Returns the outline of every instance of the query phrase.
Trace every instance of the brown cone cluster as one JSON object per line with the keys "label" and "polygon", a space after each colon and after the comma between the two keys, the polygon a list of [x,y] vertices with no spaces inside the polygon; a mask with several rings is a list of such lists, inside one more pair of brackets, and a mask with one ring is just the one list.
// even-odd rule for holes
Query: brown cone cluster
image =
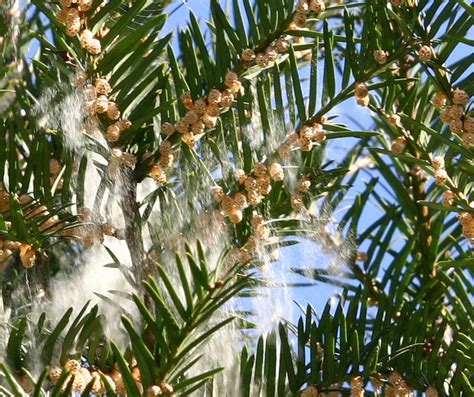
{"label": "brown cone cluster", "polygon": [[231,107],[236,96],[240,94],[242,89],[242,85],[236,73],[231,70],[225,74],[224,84],[227,88],[221,89],[213,88],[203,97],[194,100],[190,92],[185,92],[181,94],[180,99],[187,112],[174,124],[168,121],[162,123],[161,132],[165,139],[159,149],[160,155],[158,163],[153,165],[150,171],[150,175],[157,183],[162,184],[167,183],[166,171],[172,168],[172,164],[174,159],[174,155],[171,150],[171,144],[166,140],[176,133],[180,134],[181,140],[192,149],[196,146],[198,139],[209,129],[214,128],[217,124],[220,112]]}
{"label": "brown cone cluster", "polygon": [[299,0],[296,6],[295,13],[293,17],[293,22],[299,27],[304,27],[307,22],[307,15],[310,13],[315,13],[317,14],[325,11],[326,7],[324,1],[320,0]]}
{"label": "brown cone cluster", "polygon": [[[71,359],[66,362],[63,368],[56,366],[49,367],[49,379],[52,384],[56,384],[64,369],[68,371],[68,375],[63,385],[63,390],[72,379],[72,392],[77,392],[82,393],[88,385],[92,382],[92,387],[91,392],[94,394],[101,394],[107,392],[107,387],[111,389],[116,393],[120,395],[126,395],[126,390],[123,378],[118,365],[115,364],[113,370],[109,373],[100,375],[98,370],[83,367],[78,360]],[[152,397],[160,395],[169,395],[173,394],[174,390],[171,384],[163,383],[160,385],[154,385],[149,387],[146,391],[146,395]],[[140,371],[135,362],[130,365],[130,369],[133,378],[139,391],[143,394],[143,389]]]}
{"label": "brown cone cluster", "polygon": [[101,43],[99,39],[94,37],[94,34],[86,28],[87,24],[87,14],[90,9],[91,11],[93,0],[60,0],[60,4],[61,8],[57,16],[58,21],[66,26],[66,33],[72,37],[79,35],[81,47],[93,55],[98,55],[101,51]]}
{"label": "brown cone cluster", "polygon": [[74,81],[75,85],[83,90],[87,108],[91,116],[96,118],[100,116],[106,125],[106,137],[109,143],[114,144],[120,139],[122,133],[131,127],[132,124],[129,120],[121,119],[121,112],[118,105],[110,96],[113,90],[107,77],[97,77],[92,83],[88,83],[89,79],[87,73],[80,69],[76,74]]}
{"label": "brown cone cluster", "polygon": [[159,184],[163,184],[167,182],[166,171],[171,169],[173,164],[174,158],[174,154],[172,150],[172,144],[168,139],[162,142],[159,148],[160,158],[159,156],[158,164],[153,165],[150,174],[153,179]]}
{"label": "brown cone cluster", "polygon": [[102,244],[105,236],[109,236],[121,239],[125,238],[123,229],[117,229],[112,225],[108,223],[104,223],[100,224],[96,223],[93,215],[91,209],[86,207],[78,208],[78,217],[80,221],[84,223],[84,224],[76,228],[70,229],[70,235],[78,238],[82,241],[86,248],[89,248],[97,244]]}
{"label": "brown cone cluster", "polygon": [[[26,221],[33,223],[40,231],[44,231],[50,233],[57,232],[61,235],[67,235],[62,229],[68,223],[63,221],[56,215],[51,215],[48,208],[40,203],[34,201],[32,197],[26,194],[18,197],[18,201],[22,208],[22,211]],[[0,263],[4,263],[11,258],[14,252],[18,250],[20,260],[23,267],[30,268],[35,265],[38,253],[35,247],[31,243],[0,238]],[[10,211],[10,194],[0,187],[0,213],[4,213]],[[11,229],[11,222],[6,221],[7,229]]]}
{"label": "brown cone cluster", "polygon": [[218,186],[211,187],[211,193],[215,201],[220,204],[224,215],[233,223],[241,223],[243,216],[242,211],[250,205],[254,207],[258,205],[262,200],[266,196],[272,191],[272,181],[282,181],[284,176],[283,169],[279,163],[273,162],[268,166],[263,162],[255,164],[252,172],[248,175],[241,169],[236,170],[235,174],[238,183],[243,189],[232,195],[225,193],[222,187]]}
{"label": "brown cone cluster", "polygon": [[310,151],[313,147],[315,142],[322,143],[326,138],[326,133],[323,128],[323,124],[327,119],[323,117],[320,123],[315,122],[310,126],[306,125],[302,125],[298,131],[288,134],[284,143],[279,147],[278,152],[281,159],[286,160],[290,159],[294,148],[298,148],[302,151]]}
{"label": "brown cone cluster", "polygon": [[443,123],[448,125],[450,130],[454,133],[460,136],[464,146],[471,147],[474,145],[474,118],[465,113],[465,107],[469,101],[469,96],[466,91],[460,88],[456,88],[451,93],[451,100],[445,93],[441,92],[436,93],[432,100],[432,105],[441,110],[440,119]]}
{"label": "brown cone cluster", "polygon": [[243,50],[241,54],[241,59],[244,67],[249,68],[255,65],[261,68],[265,68],[270,65],[278,59],[278,55],[286,53],[289,49],[290,43],[289,39],[283,35],[278,38],[271,43],[268,47],[261,51],[255,52],[254,49],[248,48]]}
{"label": "brown cone cluster", "polygon": [[190,148],[194,148],[197,140],[196,136],[204,134],[206,129],[215,127],[221,111],[229,108],[232,104],[235,98],[240,92],[242,86],[237,74],[233,72],[228,72],[225,77],[225,84],[227,88],[220,90],[216,88],[211,89],[205,97],[194,100],[189,92],[185,92],[181,94],[180,99],[187,111],[175,124],[168,122],[163,122],[161,132],[166,138],[177,132],[181,134],[181,138]]}

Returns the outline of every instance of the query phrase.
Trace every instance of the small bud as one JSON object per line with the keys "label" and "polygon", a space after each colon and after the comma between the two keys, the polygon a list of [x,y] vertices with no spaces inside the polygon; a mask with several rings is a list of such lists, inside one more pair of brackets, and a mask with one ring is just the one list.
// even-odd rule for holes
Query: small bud
{"label": "small bud", "polygon": [[268,66],[268,58],[266,54],[264,53],[258,53],[256,56],[256,63],[258,67],[264,68]]}
{"label": "small bud", "polygon": [[431,46],[427,45],[423,45],[420,49],[418,53],[419,59],[423,62],[431,60],[433,55],[433,50]]}
{"label": "small bud", "polygon": [[242,60],[250,62],[251,61],[255,60],[255,54],[253,50],[249,48],[243,50],[241,56]]}
{"label": "small bud", "polygon": [[94,111],[99,114],[107,112],[108,108],[108,103],[109,105],[108,98],[104,95],[100,95],[94,102]]}
{"label": "small bud", "polygon": [[72,359],[65,362],[64,367],[70,371],[74,371],[75,372],[80,370],[81,369],[81,365],[79,361],[77,360]]}
{"label": "small bud", "polygon": [[307,21],[307,19],[306,15],[302,13],[297,12],[294,14],[293,21],[298,27],[304,27]]}
{"label": "small bud", "polygon": [[166,383],[162,383],[160,386],[161,390],[162,390],[163,394],[168,395],[170,395],[174,393],[174,390],[172,386]]}
{"label": "small bud", "polygon": [[256,189],[257,187],[257,182],[255,178],[248,176],[245,181],[244,184],[245,184],[245,188],[248,190]]}
{"label": "small bud", "polygon": [[439,395],[437,391],[434,387],[430,386],[425,391],[426,397],[438,397],[438,395]]}
{"label": "small bud", "polygon": [[451,120],[460,119],[461,119],[464,113],[464,111],[462,107],[458,105],[452,105],[447,108],[446,109]]}
{"label": "small bud", "polygon": [[435,94],[432,99],[432,104],[437,108],[441,108],[445,106],[447,101],[447,95],[443,92],[439,92]]}
{"label": "small bud", "polygon": [[192,97],[190,92],[183,92],[180,96],[181,101],[185,106],[188,103],[192,103]]}
{"label": "small bud", "polygon": [[208,103],[212,105],[213,104],[219,104],[221,101],[221,94],[220,90],[213,88],[215,89],[211,89],[208,95]]}
{"label": "small bud", "polygon": [[273,62],[277,59],[278,53],[276,49],[272,46],[271,45],[266,48],[265,53],[269,62]]}
{"label": "small bud", "polygon": [[109,102],[107,112],[107,117],[108,115],[109,119],[114,120],[114,121],[119,119],[121,114],[119,109],[115,102]]}
{"label": "small bud", "polygon": [[229,219],[230,221],[235,224],[241,222],[243,218],[243,214],[241,210],[236,208],[234,208],[228,213]]}
{"label": "small bud", "polygon": [[92,0],[79,0],[78,4],[78,8],[81,12],[85,12],[91,9],[92,7]]}
{"label": "small bud", "polygon": [[220,106],[226,108],[231,107],[233,103],[234,99],[234,95],[228,90],[224,90],[222,93]]}
{"label": "small bud", "polygon": [[208,114],[204,114],[201,119],[204,124],[207,128],[214,128],[217,124],[218,119],[217,118],[216,116],[212,116]]}
{"label": "small bud", "polygon": [[233,198],[229,196],[225,195],[224,196],[222,199],[221,204],[223,211],[227,214],[231,212],[236,206]]}
{"label": "small bud", "polygon": [[469,100],[469,95],[463,90],[459,88],[456,88],[453,92],[453,103],[459,105],[466,105]]}
{"label": "small bud", "polygon": [[271,180],[269,176],[265,174],[266,175],[261,176],[257,178],[257,190],[258,188],[260,194],[264,195],[264,196],[269,194],[272,188],[271,185]]}
{"label": "small bud", "polygon": [[400,124],[400,116],[396,114],[391,114],[393,115],[389,115],[387,118],[390,124],[397,126]]}
{"label": "small bud", "polygon": [[157,183],[162,184],[166,183],[166,174],[163,170],[159,165],[154,165],[151,170],[150,173],[151,176]]}
{"label": "small bud", "polygon": [[282,181],[284,178],[284,174],[283,167],[278,163],[275,162],[271,164],[269,172],[271,178],[276,181]]}
{"label": "small bud", "polygon": [[234,173],[237,180],[238,180],[239,184],[244,184],[247,176],[246,175],[244,170],[240,169],[236,169]]}
{"label": "small bud", "polygon": [[172,123],[168,122],[166,122],[162,124],[161,132],[165,135],[168,136],[172,135],[175,131],[175,127]]}
{"label": "small bud", "polygon": [[203,114],[206,112],[207,106],[206,101],[203,99],[199,99],[195,101],[193,106],[193,110],[199,114]]}
{"label": "small bud", "polygon": [[311,180],[307,177],[303,177],[299,182],[299,190],[301,193],[305,193],[310,189],[311,185]]}
{"label": "small bud", "polygon": [[468,147],[468,148],[474,145],[474,133],[470,132],[464,132],[461,136],[462,141],[464,146]]}
{"label": "small bud", "polygon": [[176,123],[175,128],[180,134],[184,134],[184,133],[188,132],[189,124],[187,123],[182,119]]}
{"label": "small bud", "polygon": [[442,202],[443,206],[451,206],[453,202],[454,198],[454,193],[450,190],[446,190],[445,192],[444,190],[443,198]]}
{"label": "small bud", "polygon": [[222,201],[225,196],[225,194],[222,187],[218,186],[213,186],[211,189],[211,193],[215,201],[219,203],[222,202]]}
{"label": "small bud", "polygon": [[302,198],[300,194],[292,194],[290,198],[291,205],[294,210],[299,211],[303,209],[304,208],[304,204]]}
{"label": "small bud", "polygon": [[266,176],[267,168],[265,164],[261,163],[258,163],[254,165],[254,169],[253,171],[255,175],[255,176],[260,177]]}
{"label": "small bud", "polygon": [[445,163],[444,158],[440,156],[437,156],[432,159],[432,164],[435,169],[435,170],[444,169],[445,165]]}
{"label": "small bud", "polygon": [[74,85],[75,85],[78,87],[83,87],[87,81],[88,77],[87,73],[86,72],[82,70],[78,70],[75,75],[73,81]]}
{"label": "small bud", "polygon": [[381,49],[377,49],[379,50],[374,51],[374,59],[375,59],[377,63],[382,64],[386,63],[386,62],[388,58],[388,52],[385,51]]}
{"label": "small bud", "polygon": [[324,141],[326,138],[326,132],[322,130],[318,130],[314,131],[314,139],[320,142]]}
{"label": "small bud", "polygon": [[461,119],[451,119],[448,124],[451,131],[455,133],[462,133],[463,123]]}
{"label": "small bud", "polygon": [[20,258],[22,265],[26,268],[30,268],[34,266],[36,258],[36,254],[34,249],[31,245],[27,244],[22,244],[20,247]]}
{"label": "small bud", "polygon": [[306,137],[300,137],[299,141],[301,150],[306,152],[311,150],[313,146],[313,143],[311,139]]}
{"label": "small bud", "polygon": [[368,96],[368,90],[366,84],[362,82],[357,82],[359,83],[355,83],[354,90],[354,95],[358,98],[363,98]]}
{"label": "small bud", "polygon": [[147,397],[156,397],[162,394],[162,391],[160,387],[155,385],[152,385],[147,389],[146,394]]}
{"label": "small bud", "polygon": [[318,13],[324,12],[326,8],[325,9],[325,5],[324,1],[320,0],[310,0],[309,7],[311,11]]}
{"label": "small bud", "polygon": [[238,75],[234,72],[230,71],[226,73],[225,78],[225,83],[230,89],[236,81],[238,81]]}
{"label": "small bud", "polygon": [[95,39],[92,39],[88,41],[88,42],[84,47],[90,54],[94,55],[98,55],[101,51],[101,44],[99,40]]}
{"label": "small bud", "polygon": [[193,132],[187,132],[183,134],[182,134],[181,138],[183,142],[187,144],[189,148],[193,149],[194,148],[196,144],[196,140],[194,135]]}
{"label": "small bud", "polygon": [[170,154],[165,155],[161,155],[160,159],[159,160],[159,165],[164,169],[169,169],[172,167],[174,159],[174,155],[170,153]]}
{"label": "small bud", "polygon": [[448,178],[448,175],[445,169],[439,169],[435,171],[434,175],[436,182],[436,184],[440,185],[446,183],[446,182]]}
{"label": "small bud", "polygon": [[275,47],[278,53],[285,53],[287,52],[289,48],[289,44],[287,40],[285,38],[281,37],[277,39],[275,43]]}
{"label": "small bud", "polygon": [[48,375],[50,380],[52,384],[55,384],[58,380],[62,372],[62,370],[60,367],[56,366],[53,366],[49,368]]}
{"label": "small bud", "polygon": [[248,207],[248,205],[246,197],[242,192],[239,192],[234,195],[233,200],[236,207],[242,210]]}
{"label": "small bud", "polygon": [[468,116],[467,115],[464,119],[463,126],[465,133],[474,133],[474,117]]}
{"label": "small bud", "polygon": [[110,143],[113,143],[118,141],[120,137],[120,128],[115,124],[111,124],[107,129],[107,138]]}
{"label": "small bud", "polygon": [[69,11],[69,9],[63,6],[56,16],[57,21],[62,24],[64,24],[67,22]]}
{"label": "small bud", "polygon": [[398,155],[402,153],[406,147],[407,141],[405,137],[397,137],[392,143],[391,148],[391,152],[396,155]]}
{"label": "small bud", "polygon": [[229,88],[233,95],[236,96],[240,94],[242,90],[242,84],[238,79],[231,84]]}
{"label": "small bud", "polygon": [[307,14],[309,11],[309,6],[306,0],[299,0],[296,6],[296,10],[298,13]]}
{"label": "small bud", "polygon": [[287,160],[288,159],[291,157],[292,149],[291,151],[291,147],[289,144],[283,143],[278,149],[278,153],[281,159]]}

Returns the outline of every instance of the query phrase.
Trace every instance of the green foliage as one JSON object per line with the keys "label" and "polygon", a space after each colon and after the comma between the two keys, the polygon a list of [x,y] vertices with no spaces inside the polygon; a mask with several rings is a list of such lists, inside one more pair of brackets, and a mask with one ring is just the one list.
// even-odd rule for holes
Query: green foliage
{"label": "green foliage", "polygon": [[[84,358],[90,365],[99,370],[107,371],[114,362],[118,362],[128,395],[140,395],[139,388],[134,379],[128,359],[135,356],[140,371],[141,385],[146,390],[150,386],[168,382],[182,395],[188,395],[196,386],[214,375],[224,368],[217,368],[192,376],[188,376],[189,369],[199,361],[199,348],[219,330],[231,322],[233,317],[219,319],[218,313],[229,300],[245,291],[250,286],[251,276],[242,273],[243,265],[236,266],[221,279],[218,271],[210,269],[202,250],[202,247],[198,241],[198,256],[194,255],[190,247],[187,248],[187,267],[177,253],[175,264],[183,270],[183,284],[189,291],[190,300],[186,306],[182,305],[176,287],[171,284],[164,268],[157,264],[158,270],[165,287],[161,288],[156,279],[150,276],[144,283],[151,302],[146,303],[135,293],[133,299],[143,319],[143,324],[137,329],[129,318],[122,316],[122,322],[129,338],[129,346],[124,354],[114,342],[109,340],[103,329],[97,305],[88,310],[88,302],[71,323],[72,307],[67,311],[57,324],[48,329],[42,317],[32,338],[26,334],[27,318],[21,318],[13,329],[8,340],[7,354],[9,367],[17,373],[24,373],[26,369],[25,349],[28,344],[35,343],[41,349],[40,360],[46,365],[59,364],[63,367],[69,360]],[[55,383],[54,390],[61,395],[68,395],[64,389],[71,379],[65,370],[59,380]],[[7,369],[1,367],[12,387],[17,383]],[[36,386],[41,387],[45,379],[40,379]],[[189,280],[186,275],[189,269],[192,276]],[[222,264],[217,264],[216,269],[221,268]],[[15,387],[17,395],[23,395],[18,391]]]}
{"label": "green foliage", "polygon": [[[472,396],[472,371],[472,248],[468,229],[459,222],[459,215],[472,217],[473,153],[465,123],[472,114],[471,104],[461,108],[464,126],[444,125],[432,102],[433,95],[442,91],[450,104],[457,86],[473,96],[472,55],[464,55],[474,10],[466,1],[402,1],[400,6],[376,0],[328,5],[323,13],[309,12],[305,28],[292,27],[295,4],[278,0],[232,1],[225,5],[215,0],[209,3],[210,20],[204,25],[193,12],[178,32],[166,33],[168,2],[151,0],[95,2],[82,16],[88,28],[100,39],[102,50],[96,57],[85,50],[78,37],[70,37],[57,17],[60,4],[33,0],[16,15],[9,0],[1,4],[0,49],[4,61],[0,67],[0,247],[6,241],[19,243],[0,260],[2,298],[10,313],[0,380],[1,393],[18,396],[30,385],[35,396],[72,394],[80,375],[64,369],[54,385],[49,383],[47,366],[65,366],[75,358],[98,373],[81,391],[84,396],[92,391],[112,396],[119,394],[107,377],[119,370],[128,396],[142,395],[152,386],[172,386],[176,395],[217,395],[214,388],[224,367],[195,369],[209,340],[235,319],[222,309],[240,297],[252,297],[261,286],[259,258],[241,257],[255,236],[254,211],[263,216],[273,238],[259,244],[264,253],[310,238],[345,262],[340,272],[314,265],[294,267],[292,273],[305,277],[305,281],[334,285],[341,294],[320,312],[310,304],[295,325],[285,318],[277,329],[243,344],[239,360],[238,390],[242,396],[296,396],[312,384],[321,392],[350,395],[352,378],[379,379],[385,388],[393,386],[390,376],[396,370],[419,396],[430,385],[441,395]],[[125,227],[108,233],[127,247],[132,265],[122,264],[113,250],[104,245],[113,262],[106,266],[118,269],[135,292],[110,291],[135,303],[137,317],[123,310],[121,321],[126,340],[125,346],[107,335],[101,306],[85,304],[79,314],[70,309],[57,321],[29,315],[36,296],[51,294],[53,276],[72,272],[87,248],[87,236],[101,245],[116,192]],[[259,202],[242,210],[242,222],[214,221],[221,207],[210,198],[209,186],[218,185],[230,196],[245,190],[234,177],[237,168],[251,175],[257,162],[284,164],[285,180],[271,180],[271,191]],[[235,71],[242,86],[229,107],[220,109],[216,123],[195,136],[197,143],[190,148],[177,133],[167,136],[161,127],[165,122],[178,123],[190,109],[179,98],[188,91],[194,101],[207,96],[211,89],[225,90],[227,72]],[[92,126],[86,112],[80,111],[71,126],[72,107],[87,108],[83,92],[71,82],[78,71],[86,72],[90,81],[108,76],[114,102],[132,125],[113,143],[104,138],[111,121],[103,114],[94,115]],[[279,150],[291,132],[320,123],[325,136],[313,140],[308,151],[293,147],[291,159],[283,159]],[[167,182],[154,184],[142,199],[138,193],[161,158],[163,142],[170,142],[176,163],[167,172]],[[246,65],[240,54],[248,47],[260,54],[282,36],[294,41],[267,66]],[[203,229],[206,235],[226,226],[225,241],[195,242],[203,232],[197,224],[203,214],[212,218]],[[305,211],[295,210],[294,200],[302,177],[312,182],[301,198]],[[367,109],[353,105],[360,82],[367,87]],[[447,177],[439,183],[433,156],[442,156]],[[118,149],[134,161],[113,168]],[[431,59],[423,61],[417,54],[425,44],[433,48]],[[251,312],[242,311],[238,327],[251,327]],[[33,267],[25,266],[25,246],[34,251]],[[169,260],[175,234],[180,238],[174,260]],[[387,51],[385,63],[374,60],[376,50]],[[336,144],[345,148],[342,156],[332,154]],[[80,211],[90,201],[92,217]],[[444,192],[450,191],[453,199],[442,203]],[[393,143],[404,141],[403,150],[394,150]],[[98,294],[105,303],[115,303],[110,297]],[[91,169],[98,175],[94,183],[90,178]],[[50,172],[55,159],[60,170]],[[336,217],[335,231],[328,227]]]}

